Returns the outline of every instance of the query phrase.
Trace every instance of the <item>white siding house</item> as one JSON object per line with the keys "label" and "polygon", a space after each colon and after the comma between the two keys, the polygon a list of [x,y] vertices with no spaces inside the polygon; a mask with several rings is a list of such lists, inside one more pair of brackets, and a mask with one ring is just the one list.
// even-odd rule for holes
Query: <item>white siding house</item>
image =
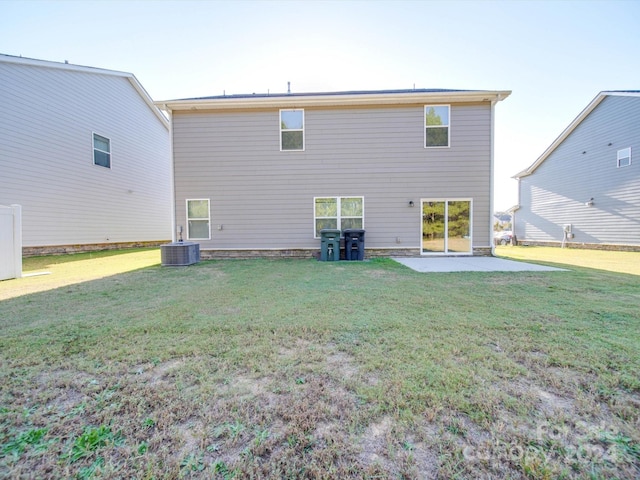
{"label": "white siding house", "polygon": [[171,179],[169,123],[132,74],[60,63],[0,55],[0,204],[18,204],[22,206],[23,247],[26,252],[68,251],[86,248],[108,248],[165,241],[171,238]]}
{"label": "white siding house", "polygon": [[156,102],[171,115],[174,174],[175,218],[178,231],[182,228],[184,239],[199,242],[203,256],[314,256],[320,249],[319,231],[324,228],[344,230],[348,228],[365,229],[365,255],[467,255],[491,253],[492,211],[493,128],[495,104],[509,95],[508,91],[398,90],[393,91],[239,95]]}
{"label": "white siding house", "polygon": [[519,201],[515,211],[515,234],[519,243],[595,248],[640,249],[640,91],[605,91],[597,95],[594,99],[531,166],[515,176],[519,183]]}

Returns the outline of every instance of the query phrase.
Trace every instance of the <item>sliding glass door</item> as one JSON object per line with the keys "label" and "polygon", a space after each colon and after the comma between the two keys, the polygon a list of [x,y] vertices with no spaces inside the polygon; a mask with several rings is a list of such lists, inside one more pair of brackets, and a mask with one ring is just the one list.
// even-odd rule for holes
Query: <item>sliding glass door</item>
{"label": "sliding glass door", "polygon": [[446,199],[430,200],[421,200],[422,208],[422,254],[472,254],[471,229],[471,200],[460,200]]}

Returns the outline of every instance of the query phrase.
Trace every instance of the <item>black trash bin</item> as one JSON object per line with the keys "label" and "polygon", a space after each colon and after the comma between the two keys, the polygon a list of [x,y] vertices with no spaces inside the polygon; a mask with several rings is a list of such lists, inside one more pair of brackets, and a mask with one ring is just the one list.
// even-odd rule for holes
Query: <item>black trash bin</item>
{"label": "black trash bin", "polygon": [[345,246],[345,260],[357,260],[361,261],[364,260],[365,232],[365,230],[355,229],[348,229],[343,231]]}
{"label": "black trash bin", "polygon": [[320,261],[339,261],[340,257],[340,230],[334,229],[324,229],[320,231],[321,244]]}

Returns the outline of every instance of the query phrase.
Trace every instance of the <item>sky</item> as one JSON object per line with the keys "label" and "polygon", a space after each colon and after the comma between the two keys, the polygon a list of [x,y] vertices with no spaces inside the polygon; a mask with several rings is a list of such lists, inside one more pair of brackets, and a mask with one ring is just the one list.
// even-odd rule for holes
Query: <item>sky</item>
{"label": "sky", "polygon": [[163,100],[227,94],[285,92],[289,81],[293,92],[434,88],[482,90],[512,90],[511,96],[496,105],[495,129],[494,206],[497,212],[517,204],[517,181],[510,177],[532,164],[601,90],[640,90],[640,0],[576,1],[434,1],[293,1],[184,1],[0,0],[0,53],[116,70],[133,73],[154,100]]}

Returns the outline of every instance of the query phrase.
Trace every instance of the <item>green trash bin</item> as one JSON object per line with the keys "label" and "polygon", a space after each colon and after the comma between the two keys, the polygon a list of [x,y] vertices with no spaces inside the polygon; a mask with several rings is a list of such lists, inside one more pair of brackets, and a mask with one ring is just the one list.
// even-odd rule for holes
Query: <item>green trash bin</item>
{"label": "green trash bin", "polygon": [[324,229],[320,231],[321,242],[320,261],[339,261],[340,257],[340,239],[341,231],[336,229]]}

